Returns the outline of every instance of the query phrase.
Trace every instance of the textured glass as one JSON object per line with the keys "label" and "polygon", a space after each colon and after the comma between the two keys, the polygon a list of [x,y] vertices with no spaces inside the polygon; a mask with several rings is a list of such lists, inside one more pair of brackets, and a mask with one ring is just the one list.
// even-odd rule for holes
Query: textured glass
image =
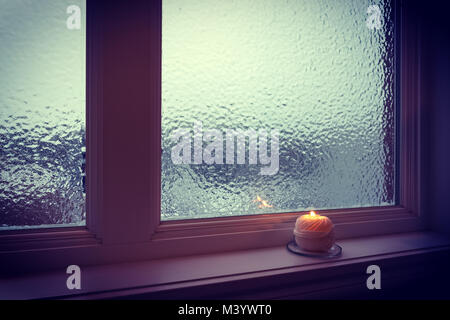
{"label": "textured glass", "polygon": [[[300,211],[311,208],[320,209],[383,206],[395,204],[395,182],[394,25],[391,18],[393,9],[390,1],[378,0],[226,0],[163,0],[162,63],[162,220],[229,216]],[[194,130],[201,125],[204,132],[214,129],[225,134],[226,130],[265,130],[269,133],[279,130],[279,171],[273,175],[260,175],[263,164],[251,164],[249,140],[245,149],[247,153],[244,163],[220,164],[220,159],[214,164],[195,161]],[[190,130],[192,153],[185,158],[183,164],[173,163],[172,152],[179,142],[172,135],[180,129]],[[213,141],[203,136],[203,148]],[[222,154],[229,152],[224,141]]]}
{"label": "textured glass", "polygon": [[[9,229],[51,226],[82,225],[85,221],[85,198],[83,185],[85,138],[85,0],[0,0],[0,229]],[[81,19],[70,20],[70,30],[66,22],[73,16],[74,11],[66,11],[72,4],[81,9]],[[80,29],[73,28],[77,21],[81,22]]]}

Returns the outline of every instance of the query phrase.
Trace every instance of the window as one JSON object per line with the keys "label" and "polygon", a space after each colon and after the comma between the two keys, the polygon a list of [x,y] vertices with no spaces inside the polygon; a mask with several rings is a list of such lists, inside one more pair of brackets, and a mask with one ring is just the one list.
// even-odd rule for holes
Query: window
{"label": "window", "polygon": [[[0,8],[0,89],[0,230],[20,229],[33,227],[78,226],[85,225],[84,155],[85,151],[85,27],[84,15],[77,16],[78,10],[85,13],[85,0],[48,1],[1,1]],[[79,28],[75,23],[72,27],[71,16],[79,20]]]}
{"label": "window", "polygon": [[231,2],[218,0],[199,0],[186,2],[164,0],[162,18],[162,220],[217,217],[270,213],[299,212],[309,209],[328,209],[391,206],[396,205],[396,148],[395,107],[396,103],[395,16],[393,3],[389,0],[373,1],[324,1],[298,0],[281,2],[276,0]]}
{"label": "window", "polygon": [[[374,201],[364,202],[354,198],[338,205],[331,202],[290,204],[277,192],[272,192],[274,185],[260,193],[260,188],[251,191],[244,197],[267,197],[268,204],[275,206],[262,214],[246,215],[261,212],[256,203],[247,203],[253,211],[241,209],[243,205],[237,204],[228,218],[222,209],[211,210],[210,202],[204,202],[208,207],[198,219],[184,220],[194,216],[193,211],[179,209],[180,202],[174,207],[177,214],[172,221],[161,219],[161,213],[169,208],[162,195],[161,181],[168,183],[162,160],[162,138],[170,137],[170,130],[164,127],[168,114],[161,115],[167,106],[167,84],[164,71],[166,47],[162,54],[163,26],[163,5],[171,2],[156,0],[115,1],[109,2],[87,0],[86,9],[86,226],[66,228],[41,228],[30,230],[1,230],[0,235],[0,260],[7,262],[0,265],[0,270],[22,270],[66,267],[75,261],[80,265],[167,257],[269,246],[285,245],[292,235],[293,224],[303,206],[325,207],[321,212],[331,217],[336,226],[337,237],[356,237],[421,229],[424,225],[420,213],[419,170],[418,97],[420,93],[418,39],[415,22],[409,18],[408,5],[390,7],[387,2],[378,2],[387,28],[387,17],[396,12],[402,19],[395,19],[395,25],[401,27],[401,41],[397,42],[395,54],[400,60],[401,81],[396,83],[391,72],[395,68],[389,65],[392,39],[383,40],[380,31],[372,39],[374,46],[380,46],[372,61],[379,61],[380,54],[387,54],[381,69],[376,72],[367,65],[368,74],[361,75],[362,84],[373,81],[378,90],[366,96],[380,111],[380,119],[371,119],[380,135],[365,132],[377,152],[367,153],[386,165],[385,170],[377,161],[373,169],[381,179],[373,179],[386,188],[378,195],[371,194]],[[300,143],[293,138],[298,133],[281,130],[288,128],[297,129],[290,118],[280,130],[280,155]],[[202,177],[199,170],[211,169],[210,177],[220,176],[215,166],[193,167],[198,179]],[[243,179],[252,179],[251,172],[261,168],[243,165],[238,168],[244,171]],[[384,125],[387,133],[394,131],[400,146],[394,147],[390,136],[383,137],[381,129]],[[255,130],[266,129],[270,137],[273,127],[270,121],[252,126]],[[332,145],[323,142],[315,158],[322,152],[325,160]],[[204,116],[204,129],[221,129],[207,122],[214,118]],[[283,105],[283,100],[272,106],[274,98],[267,98],[269,110]],[[179,129],[193,129],[192,121],[180,122]],[[354,121],[366,111],[376,115],[370,107],[347,119]],[[308,119],[298,118],[306,124],[320,129],[320,124]],[[328,170],[333,162],[321,161],[320,168]],[[192,89],[180,92],[196,94],[197,86],[189,84]],[[254,179],[262,179],[259,186],[270,177],[257,174]],[[401,100],[397,112],[391,109],[396,101]],[[367,12],[363,12],[360,23],[366,24]],[[180,67],[180,80],[189,72]],[[362,152],[355,137],[353,149]],[[195,103],[174,105],[192,108]],[[394,160],[397,164],[397,171],[390,168]],[[282,162],[286,159],[280,156],[280,169],[284,170]],[[364,35],[372,35],[365,25]],[[246,123],[236,116],[236,124]],[[334,82],[340,77],[330,74]],[[287,108],[296,108],[287,101]],[[354,105],[361,107],[353,96]],[[358,1],[347,3],[357,6]],[[343,31],[340,35],[352,35]],[[245,190],[244,183],[238,187]],[[383,78],[386,84],[380,87]],[[293,56],[296,52],[286,51]],[[353,151],[349,145],[346,151]],[[231,128],[228,123],[223,128]],[[269,138],[267,146],[272,146]],[[75,154],[82,155],[78,149]],[[268,91],[274,95],[277,91]]]}

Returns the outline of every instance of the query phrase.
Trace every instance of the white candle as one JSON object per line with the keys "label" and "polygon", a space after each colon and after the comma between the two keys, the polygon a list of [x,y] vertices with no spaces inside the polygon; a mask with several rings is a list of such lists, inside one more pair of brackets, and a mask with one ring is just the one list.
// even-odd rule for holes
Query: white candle
{"label": "white candle", "polygon": [[296,222],[294,232],[295,240],[298,246],[305,250],[321,252],[327,251],[334,245],[334,226],[331,220],[327,217],[318,215],[312,210],[310,214],[304,215],[298,218]]}

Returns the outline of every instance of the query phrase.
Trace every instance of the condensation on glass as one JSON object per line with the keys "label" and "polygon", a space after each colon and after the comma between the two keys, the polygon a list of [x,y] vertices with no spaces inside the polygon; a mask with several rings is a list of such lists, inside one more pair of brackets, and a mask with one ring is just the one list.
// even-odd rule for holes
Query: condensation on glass
{"label": "condensation on glass", "polygon": [[[161,200],[162,220],[201,218],[302,211],[310,208],[323,209],[386,206],[395,205],[395,42],[392,3],[384,0],[229,0],[163,0],[162,63],[162,159]],[[279,130],[279,171],[273,175],[260,175],[260,169],[268,165],[250,163],[249,138],[243,146],[247,152],[244,164],[226,164],[225,155],[228,150],[225,142],[226,130],[265,130],[269,134]],[[220,136],[206,137],[207,130],[223,133],[223,150],[214,150],[223,153],[224,164],[212,164],[195,162],[195,137],[201,139],[204,151],[212,141],[222,143]],[[191,164],[186,161],[180,164],[173,161],[173,152],[182,156],[187,149],[176,149],[181,140],[174,134],[186,129],[192,139],[189,143]],[[269,139],[269,150],[275,139]],[[236,158],[238,146],[234,151]]]}
{"label": "condensation on glass", "polygon": [[[85,224],[84,162],[85,144],[85,0],[0,0],[0,222],[0,229],[18,229],[34,227],[49,227]],[[79,29],[77,20],[67,20],[71,18],[76,19],[78,7],[81,14]]]}

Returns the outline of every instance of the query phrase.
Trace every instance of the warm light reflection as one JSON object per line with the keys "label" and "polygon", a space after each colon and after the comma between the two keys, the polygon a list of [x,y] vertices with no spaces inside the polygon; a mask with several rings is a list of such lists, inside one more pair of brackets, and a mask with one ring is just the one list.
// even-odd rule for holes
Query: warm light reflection
{"label": "warm light reflection", "polygon": [[255,202],[259,203],[258,209],[259,208],[261,209],[266,208],[272,208],[273,206],[269,204],[266,200],[264,200],[259,196],[257,196],[256,200],[253,200],[253,202]]}
{"label": "warm light reflection", "polygon": [[316,212],[314,211],[310,211],[310,215],[313,217],[317,216],[316,215]]}

